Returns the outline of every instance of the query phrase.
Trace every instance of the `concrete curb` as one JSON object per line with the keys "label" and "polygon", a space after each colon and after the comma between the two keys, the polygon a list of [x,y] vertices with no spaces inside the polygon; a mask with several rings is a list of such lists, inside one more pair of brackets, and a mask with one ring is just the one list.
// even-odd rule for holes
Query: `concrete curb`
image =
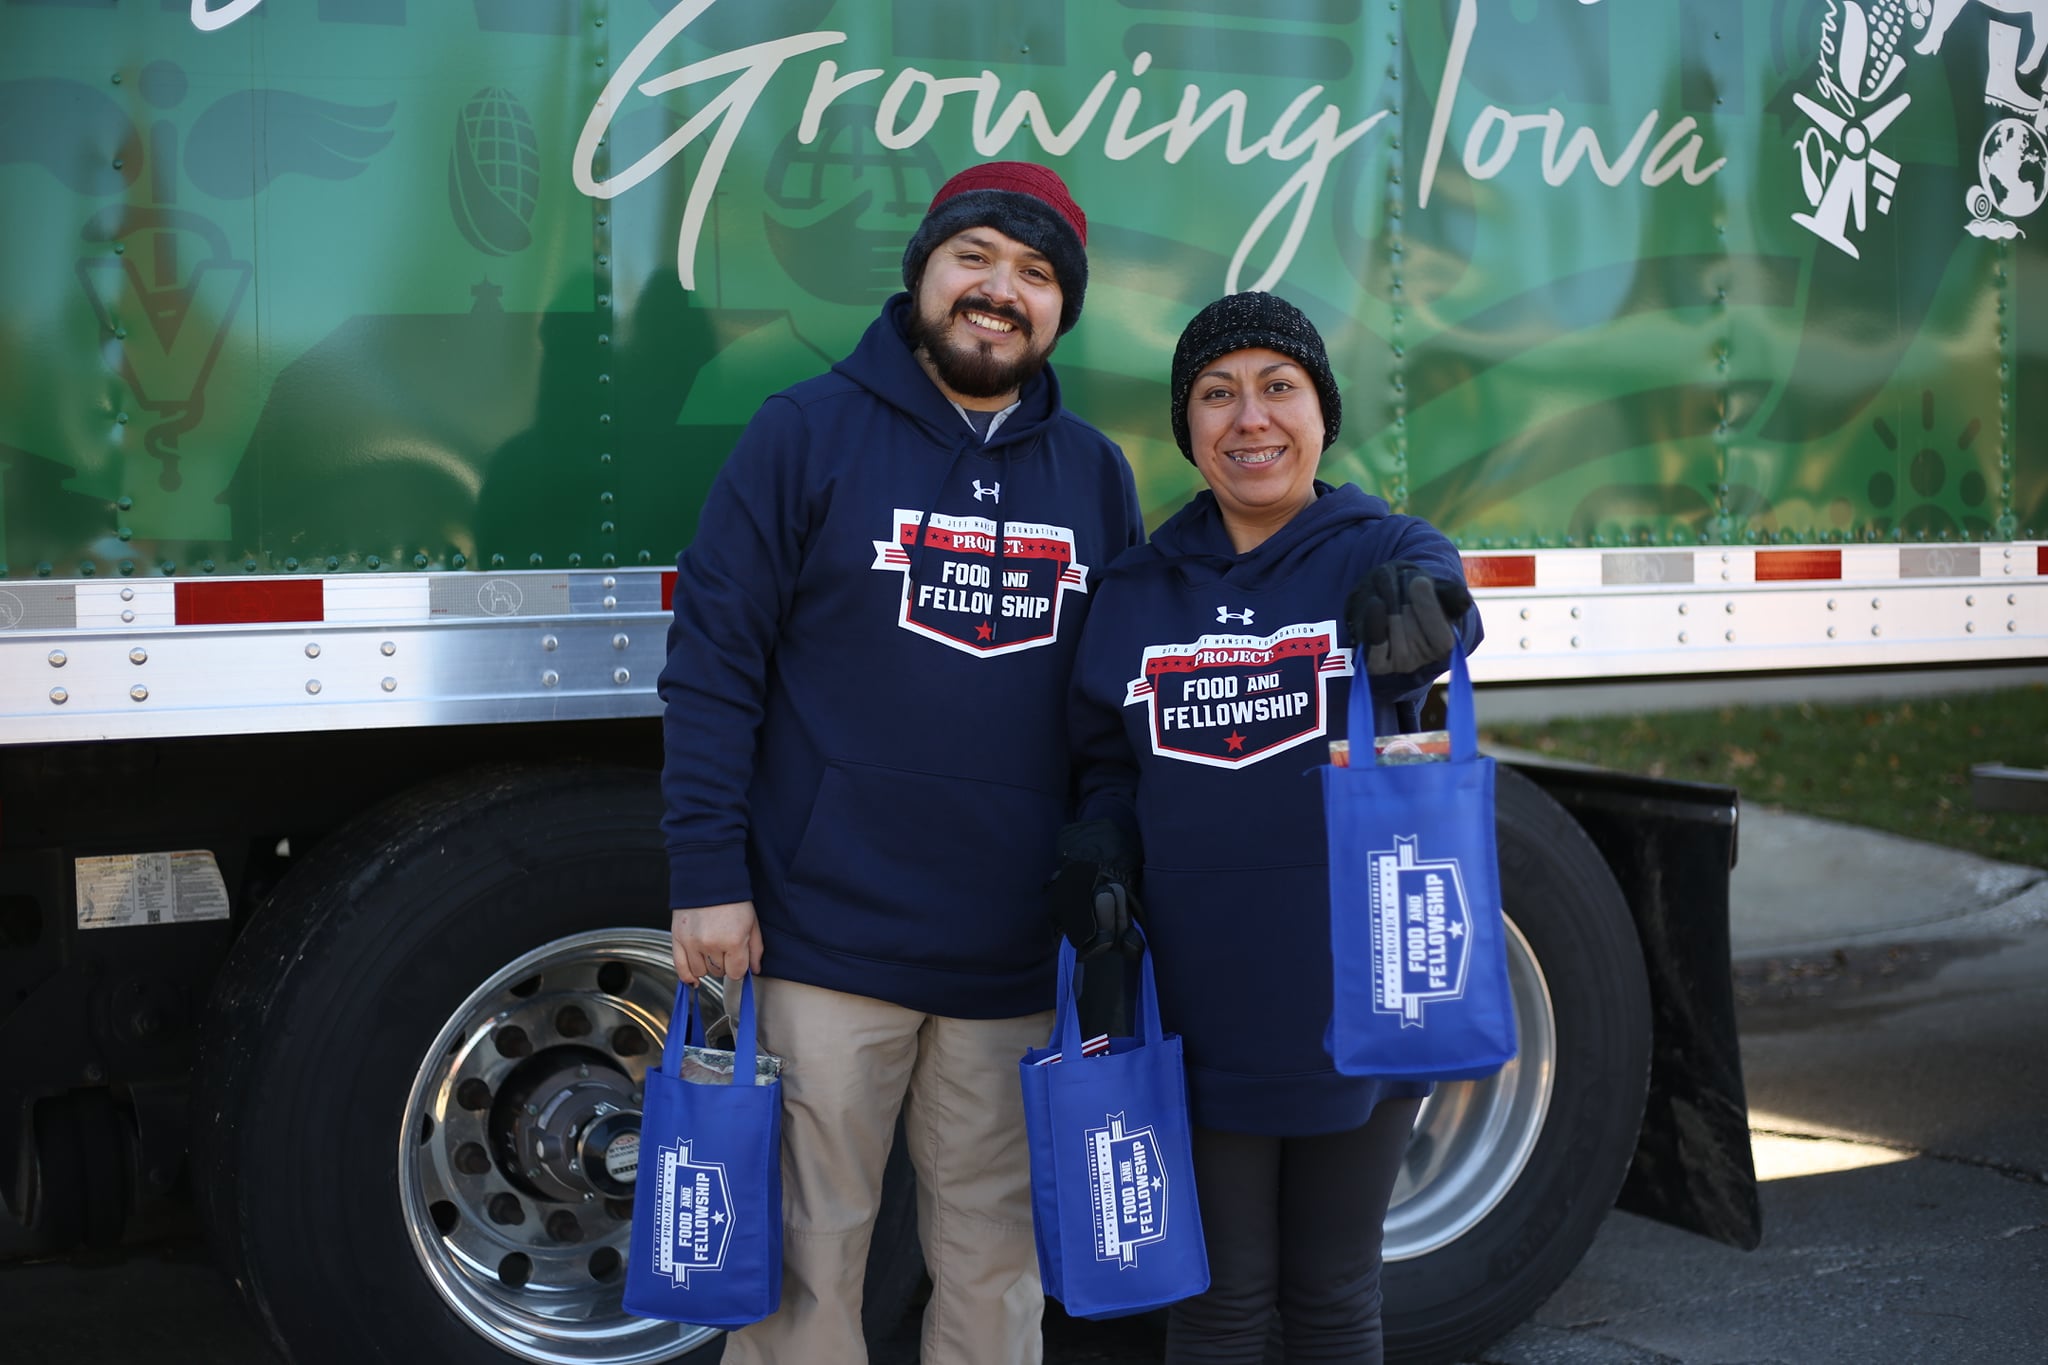
{"label": "concrete curb", "polygon": [[1828,951],[1836,948],[2018,931],[2048,921],[2048,870],[1992,860],[1938,845],[1756,805],[1742,807],[1737,866],[1730,875],[1731,954],[1737,961]]}
{"label": "concrete curb", "polygon": [[1858,949],[1950,940],[1965,940],[2014,936],[2048,926],[2048,873],[2042,879],[2011,899],[1986,908],[1964,911],[1911,924],[1900,924],[1825,938],[1780,943],[1766,948],[1731,951],[1731,962],[1738,964],[1785,958],[1825,955],[1839,949]]}

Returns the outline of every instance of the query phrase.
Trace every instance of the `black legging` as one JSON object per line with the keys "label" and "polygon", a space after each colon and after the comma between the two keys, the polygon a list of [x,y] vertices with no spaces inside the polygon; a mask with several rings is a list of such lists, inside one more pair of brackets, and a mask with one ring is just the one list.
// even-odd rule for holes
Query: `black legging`
{"label": "black legging", "polygon": [[1382,1224],[1421,1099],[1396,1099],[1380,1102],[1362,1128],[1336,1134],[1283,1138],[1195,1128],[1193,1148],[1198,1195],[1211,1273],[1211,1289],[1170,1309],[1166,1365],[1262,1365],[1276,1308],[1287,1361],[1382,1365],[1380,1280]]}

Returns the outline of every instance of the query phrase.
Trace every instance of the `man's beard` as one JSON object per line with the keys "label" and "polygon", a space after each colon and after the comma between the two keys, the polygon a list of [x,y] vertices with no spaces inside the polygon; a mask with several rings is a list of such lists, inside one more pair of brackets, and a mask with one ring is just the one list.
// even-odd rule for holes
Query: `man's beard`
{"label": "man's beard", "polygon": [[1054,345],[1039,350],[1033,349],[1014,361],[997,360],[991,343],[974,338],[962,344],[947,339],[946,325],[964,311],[977,311],[1012,322],[1030,343],[1033,327],[1020,309],[997,305],[984,298],[970,297],[936,320],[927,316],[920,308],[912,307],[908,330],[914,351],[927,358],[945,386],[960,395],[975,398],[995,398],[1014,392],[1046,366]]}

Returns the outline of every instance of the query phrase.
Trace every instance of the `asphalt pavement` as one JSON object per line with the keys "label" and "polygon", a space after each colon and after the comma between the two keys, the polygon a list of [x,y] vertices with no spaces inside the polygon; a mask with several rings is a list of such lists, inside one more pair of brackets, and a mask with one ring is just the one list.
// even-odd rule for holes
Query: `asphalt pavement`
{"label": "asphalt pavement", "polygon": [[1731,895],[1731,935],[1744,1067],[1764,1218],[1763,1245],[1746,1253],[1615,1211],[1576,1271],[1529,1322],[1475,1356],[1470,1365],[1856,1365],[1877,1360],[1949,1365],[2039,1365],[2048,1351],[2048,1063],[2048,873],[1868,830],[1749,805],[1743,808]]}

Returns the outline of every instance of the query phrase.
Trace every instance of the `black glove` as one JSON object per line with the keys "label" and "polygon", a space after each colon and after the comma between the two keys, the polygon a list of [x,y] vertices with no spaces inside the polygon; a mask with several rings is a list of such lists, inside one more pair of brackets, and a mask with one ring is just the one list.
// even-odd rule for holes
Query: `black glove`
{"label": "black glove", "polygon": [[1346,600],[1346,622],[1354,642],[1363,649],[1367,674],[1405,674],[1447,662],[1455,644],[1453,626],[1474,604],[1463,581],[1432,577],[1412,561],[1398,560],[1376,566]]}
{"label": "black glove", "polygon": [[1045,886],[1045,902],[1055,924],[1074,946],[1082,963],[1116,947],[1132,957],[1143,953],[1142,941],[1132,927],[1141,912],[1132,888],[1136,878],[1137,856],[1119,826],[1104,818],[1066,825],[1055,842],[1060,865]]}

